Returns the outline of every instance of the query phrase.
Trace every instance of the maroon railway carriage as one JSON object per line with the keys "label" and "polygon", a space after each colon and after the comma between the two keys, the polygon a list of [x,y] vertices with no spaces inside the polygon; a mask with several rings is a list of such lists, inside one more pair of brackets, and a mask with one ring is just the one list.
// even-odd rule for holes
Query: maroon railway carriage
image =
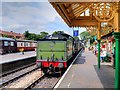
{"label": "maroon railway carriage", "polygon": [[34,51],[36,48],[37,42],[32,40],[17,40],[17,51],[18,51],[23,48],[25,52],[26,51]]}
{"label": "maroon railway carriage", "polygon": [[16,52],[17,47],[17,43],[15,39],[10,38],[0,37],[0,54],[11,53],[12,52]]}

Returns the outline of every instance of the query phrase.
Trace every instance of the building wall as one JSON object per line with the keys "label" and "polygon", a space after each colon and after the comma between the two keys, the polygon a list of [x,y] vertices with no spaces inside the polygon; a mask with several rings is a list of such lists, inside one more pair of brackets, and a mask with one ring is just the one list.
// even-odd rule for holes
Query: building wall
{"label": "building wall", "polygon": [[6,36],[10,38],[23,39],[24,39],[24,34],[16,33],[12,31],[11,32],[0,30],[0,36],[2,37]]}

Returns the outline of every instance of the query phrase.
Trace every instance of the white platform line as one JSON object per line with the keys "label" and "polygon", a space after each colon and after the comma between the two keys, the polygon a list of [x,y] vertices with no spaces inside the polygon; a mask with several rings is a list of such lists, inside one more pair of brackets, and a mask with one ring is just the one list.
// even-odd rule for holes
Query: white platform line
{"label": "white platform line", "polygon": [[71,67],[80,54],[82,51],[82,49],[76,57],[68,68],[59,81],[53,89],[53,90],[57,89],[60,84],[64,78]]}
{"label": "white platform line", "polygon": [[70,86],[70,82],[68,85],[68,89]]}

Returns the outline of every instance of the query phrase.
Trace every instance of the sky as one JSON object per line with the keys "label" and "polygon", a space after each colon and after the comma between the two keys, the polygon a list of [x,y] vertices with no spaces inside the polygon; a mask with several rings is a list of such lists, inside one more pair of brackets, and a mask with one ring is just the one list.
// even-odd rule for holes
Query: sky
{"label": "sky", "polygon": [[[2,14],[0,13],[0,23],[3,23],[1,24],[0,25],[0,29],[4,30],[5,31],[13,31],[19,33],[23,33],[27,30],[29,30],[29,32],[38,34],[39,33],[43,31],[48,32],[50,34],[51,34],[55,31],[63,31],[68,34],[72,35],[73,33],[73,29],[68,26],[63,20],[60,16],[55,10],[52,6],[47,0],[40,2],[25,2],[25,0],[22,0],[22,2],[20,2],[21,0],[19,2],[15,2],[18,0],[13,0],[10,2],[4,2],[0,3],[0,7],[1,7],[0,11]],[[86,30],[87,29],[81,28],[79,28],[79,33]],[[3,0],[5,1],[7,0]],[[78,29],[77,27],[76,29]]]}

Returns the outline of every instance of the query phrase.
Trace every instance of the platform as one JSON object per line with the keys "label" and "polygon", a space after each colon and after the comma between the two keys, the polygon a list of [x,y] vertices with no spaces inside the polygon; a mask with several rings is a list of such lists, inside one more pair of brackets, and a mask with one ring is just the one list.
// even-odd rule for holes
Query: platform
{"label": "platform", "polygon": [[80,57],[80,54],[73,64],[65,76],[66,77],[61,77],[63,78],[57,87],[58,88],[114,88],[114,69],[110,66],[103,63],[102,62],[101,68],[102,69],[98,70],[97,65],[97,58],[93,53],[89,51],[85,51],[85,53],[84,51]]}
{"label": "platform", "polygon": [[3,55],[0,55],[0,64],[7,63],[14,61],[20,60],[32,57],[35,57],[36,56],[36,52],[34,51],[27,51],[29,52],[24,52],[24,54],[23,56],[21,52],[16,53],[12,53]]}

